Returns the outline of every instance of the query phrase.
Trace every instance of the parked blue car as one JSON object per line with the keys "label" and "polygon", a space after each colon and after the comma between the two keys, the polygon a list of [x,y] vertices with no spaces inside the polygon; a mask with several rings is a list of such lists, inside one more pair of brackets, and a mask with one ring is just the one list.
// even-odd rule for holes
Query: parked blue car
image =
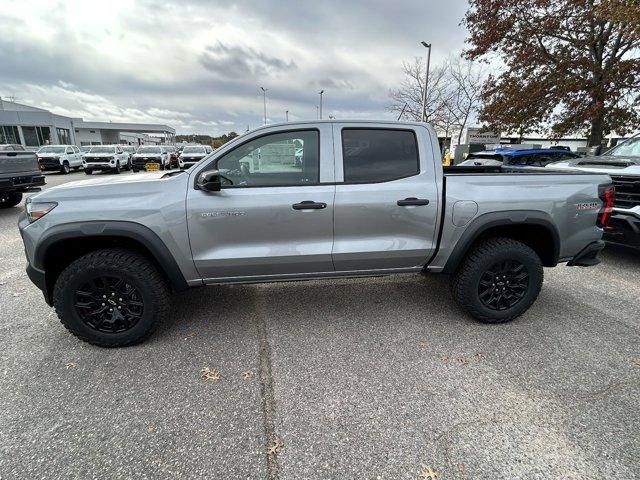
{"label": "parked blue car", "polygon": [[518,150],[506,147],[501,147],[496,149],[478,152],[469,154],[465,161],[459,164],[459,166],[501,166],[503,165],[513,167],[544,167],[549,163],[576,158],[580,158],[578,154],[574,153],[567,149],[554,147],[543,149],[522,149]]}

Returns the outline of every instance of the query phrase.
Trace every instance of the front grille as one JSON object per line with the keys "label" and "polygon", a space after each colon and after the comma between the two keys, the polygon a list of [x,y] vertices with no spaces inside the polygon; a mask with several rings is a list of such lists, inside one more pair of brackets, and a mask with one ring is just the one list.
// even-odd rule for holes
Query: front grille
{"label": "front grille", "polygon": [[85,161],[88,163],[109,163],[110,159],[111,160],[110,158],[98,157],[85,157]]}
{"label": "front grille", "polygon": [[40,164],[45,168],[60,168],[60,163],[58,159],[46,158],[40,158]]}
{"label": "front grille", "polygon": [[615,199],[614,206],[620,208],[629,209],[640,205],[640,176],[611,176],[616,190],[615,195]]}

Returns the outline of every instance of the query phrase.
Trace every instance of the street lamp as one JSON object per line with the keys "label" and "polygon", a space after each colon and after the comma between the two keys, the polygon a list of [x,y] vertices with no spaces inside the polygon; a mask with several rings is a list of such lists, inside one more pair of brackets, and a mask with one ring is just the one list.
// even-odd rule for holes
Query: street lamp
{"label": "street lamp", "polygon": [[263,91],[263,96],[264,114],[264,125],[268,124],[267,123],[266,103],[266,92],[269,90],[262,87],[259,88]]}
{"label": "street lamp", "polygon": [[322,119],[322,108],[323,96],[324,90],[321,90],[319,93],[320,97],[319,110],[319,119]]}
{"label": "street lamp", "polygon": [[429,77],[430,60],[431,50],[431,44],[429,44],[424,41],[420,42],[424,47],[428,49],[427,60],[426,72],[425,79],[425,84],[423,92],[422,113],[422,122],[426,122],[426,106],[427,92]]}
{"label": "street lamp", "polygon": [[284,121],[288,122],[289,120],[289,112],[287,109],[285,112],[285,116],[286,120]]}
{"label": "street lamp", "polygon": [[319,119],[319,109],[318,105],[314,106],[316,107],[316,118]]}

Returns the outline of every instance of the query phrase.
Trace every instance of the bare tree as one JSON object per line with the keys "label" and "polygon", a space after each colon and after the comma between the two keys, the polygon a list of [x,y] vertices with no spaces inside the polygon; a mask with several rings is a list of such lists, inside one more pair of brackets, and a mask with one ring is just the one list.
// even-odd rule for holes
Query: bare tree
{"label": "bare tree", "polygon": [[[422,106],[425,81],[426,68],[423,59],[419,57],[415,57],[413,63],[403,62],[403,67],[404,78],[399,88],[390,90],[389,95],[392,101],[387,110],[400,114],[402,112],[401,119],[408,120],[420,121],[422,117]],[[426,116],[427,122],[432,122],[436,110],[441,101],[446,69],[440,65],[430,70],[430,75],[426,101]]]}
{"label": "bare tree", "polygon": [[[482,70],[473,62],[457,57],[451,57],[441,65],[437,65],[430,73],[429,83],[427,91],[426,116],[427,121],[448,138],[457,132],[459,144],[464,130],[481,106],[481,93],[484,77]],[[392,104],[387,108],[394,113],[402,113],[401,119],[421,121],[422,115],[422,100],[425,77],[425,66],[421,58],[415,58],[413,63],[403,63],[404,78],[400,88],[389,92]]]}

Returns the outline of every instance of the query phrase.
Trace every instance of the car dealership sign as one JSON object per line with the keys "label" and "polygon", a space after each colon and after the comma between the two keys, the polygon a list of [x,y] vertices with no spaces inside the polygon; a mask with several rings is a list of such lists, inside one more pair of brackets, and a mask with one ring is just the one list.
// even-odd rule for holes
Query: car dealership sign
{"label": "car dealership sign", "polygon": [[480,128],[471,128],[470,126],[467,130],[466,144],[500,144],[501,136],[492,131],[487,130]]}

